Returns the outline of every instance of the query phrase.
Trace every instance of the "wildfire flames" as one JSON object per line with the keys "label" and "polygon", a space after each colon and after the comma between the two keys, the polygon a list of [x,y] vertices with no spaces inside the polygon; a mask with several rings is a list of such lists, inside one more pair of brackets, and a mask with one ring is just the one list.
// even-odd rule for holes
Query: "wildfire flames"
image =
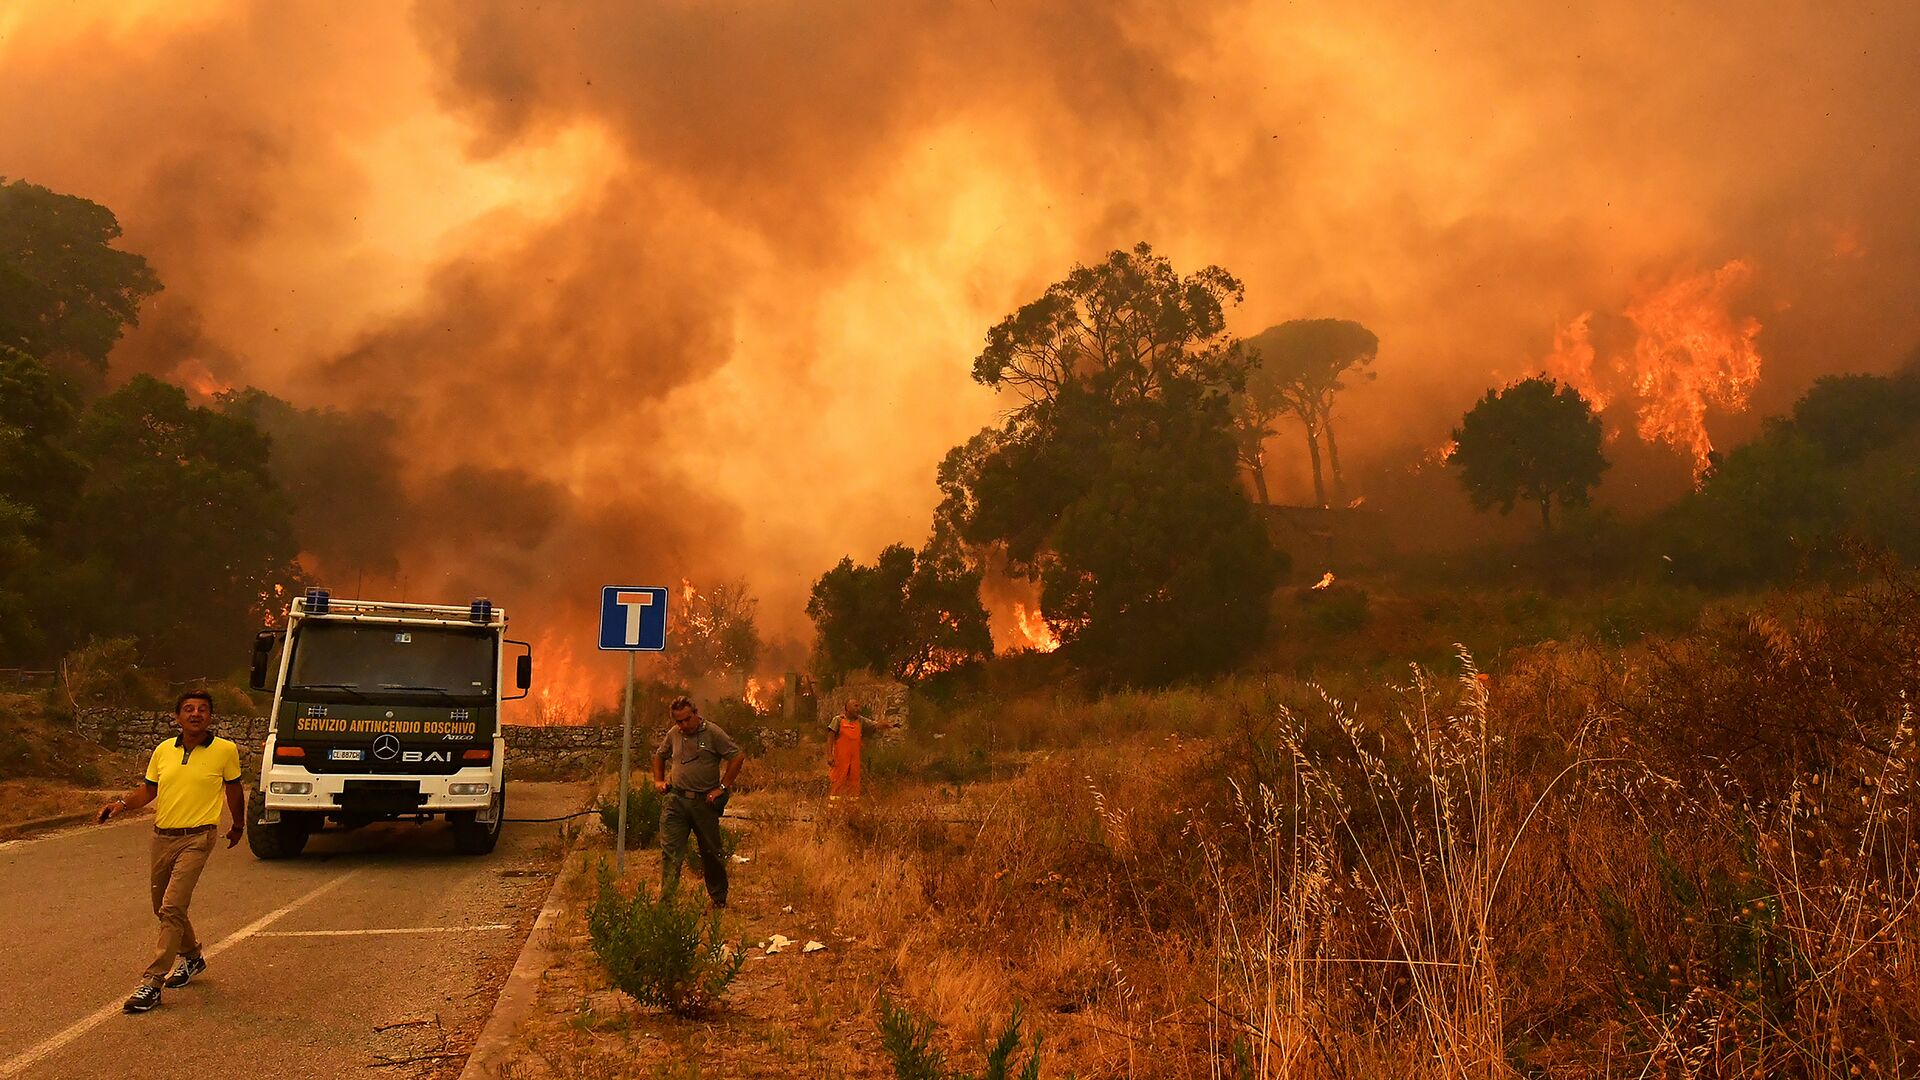
{"label": "wildfire flames", "polygon": [[1763,364],[1755,343],[1762,326],[1755,318],[1734,316],[1730,306],[1751,280],[1753,270],[1742,260],[1732,260],[1713,272],[1677,277],[1626,306],[1624,313],[1636,336],[1631,350],[1612,357],[1603,373],[1592,339],[1592,312],[1584,312],[1556,331],[1553,349],[1543,364],[1544,372],[1578,389],[1598,411],[1617,399],[1614,387],[1622,381],[1633,396],[1638,436],[1645,440],[1674,446],[1691,454],[1696,478],[1706,470],[1713,447],[1704,422],[1709,408],[1744,411]]}
{"label": "wildfire flames", "polygon": [[1048,654],[1060,648],[1060,641],[1037,608],[1030,609],[1026,604],[1017,602],[1013,606],[1014,624],[1023,640],[1016,648]]}
{"label": "wildfire flames", "polygon": [[541,726],[584,724],[591,712],[594,694],[589,680],[576,663],[565,637],[549,633],[540,636],[535,643],[534,653],[537,690],[532,695],[533,716],[525,722]]}
{"label": "wildfire flames", "polygon": [[774,688],[768,683],[764,683],[759,678],[749,677],[746,682],[744,693],[745,700],[756,712],[765,713],[772,707],[774,696]]}
{"label": "wildfire flames", "polygon": [[1330,571],[1324,573],[1322,578],[1310,588],[1317,591],[1329,588],[1335,582],[1335,575]]}
{"label": "wildfire flames", "polygon": [[1761,327],[1755,318],[1736,319],[1728,310],[1730,295],[1742,290],[1752,275],[1746,263],[1734,260],[1711,274],[1675,281],[1625,312],[1641,333],[1633,354],[1632,382],[1641,399],[1638,430],[1643,439],[1665,442],[1688,450],[1694,456],[1696,477],[1705,471],[1712,446],[1703,421],[1710,404],[1735,412],[1746,409],[1751,389],[1759,379],[1762,360],[1754,344]]}

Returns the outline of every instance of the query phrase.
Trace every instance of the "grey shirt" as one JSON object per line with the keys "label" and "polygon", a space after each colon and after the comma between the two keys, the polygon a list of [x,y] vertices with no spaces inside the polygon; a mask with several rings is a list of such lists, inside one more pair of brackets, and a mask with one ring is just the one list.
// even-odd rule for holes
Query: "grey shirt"
{"label": "grey shirt", "polygon": [[683,734],[677,725],[669,725],[655,749],[655,758],[669,762],[668,781],[671,787],[704,793],[720,785],[721,764],[739,755],[741,750],[726,732],[711,722],[703,721],[701,727],[692,735]]}

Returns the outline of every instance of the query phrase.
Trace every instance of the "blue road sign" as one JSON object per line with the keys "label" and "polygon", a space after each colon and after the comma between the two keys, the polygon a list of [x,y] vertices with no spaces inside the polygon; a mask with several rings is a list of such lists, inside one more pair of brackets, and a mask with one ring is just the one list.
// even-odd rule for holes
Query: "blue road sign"
{"label": "blue road sign", "polygon": [[634,586],[604,586],[602,594],[598,649],[605,651],[661,651],[665,650],[668,603],[668,589],[664,587]]}

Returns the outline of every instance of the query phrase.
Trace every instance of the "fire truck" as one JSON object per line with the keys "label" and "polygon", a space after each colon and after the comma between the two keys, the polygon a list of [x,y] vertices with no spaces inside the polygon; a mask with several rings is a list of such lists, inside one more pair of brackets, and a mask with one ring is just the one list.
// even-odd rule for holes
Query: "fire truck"
{"label": "fire truck", "polygon": [[[507,615],[484,598],[459,606],[337,599],[318,588],[292,600],[283,629],[262,631],[253,645],[251,680],[257,690],[273,686],[272,725],[262,750],[260,782],[248,805],[247,835],[251,852],[261,860],[297,857],[312,834],[330,826],[349,830],[377,821],[449,821],[454,848],[463,854],[486,854],[498,843],[504,813],[506,748],[499,720],[502,701],[526,696],[532,678],[531,645],[506,638]],[[502,693],[509,676],[516,693]]]}

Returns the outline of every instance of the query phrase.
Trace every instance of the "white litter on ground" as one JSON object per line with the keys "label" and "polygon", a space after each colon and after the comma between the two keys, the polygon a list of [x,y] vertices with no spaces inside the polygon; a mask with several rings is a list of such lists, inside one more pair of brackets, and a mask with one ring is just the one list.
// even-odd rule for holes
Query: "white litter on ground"
{"label": "white litter on ground", "polygon": [[816,940],[809,940],[802,948],[803,954],[825,950],[828,947],[823,943]]}
{"label": "white litter on ground", "polygon": [[751,862],[751,856],[741,855],[737,854],[732,857],[732,862],[737,863],[747,863]]}
{"label": "white litter on ground", "polygon": [[793,913],[794,909],[792,905],[786,905],[781,909],[783,913]]}
{"label": "white litter on ground", "polygon": [[770,955],[777,953],[790,946],[793,942],[783,935],[773,934],[765,946],[765,952]]}

